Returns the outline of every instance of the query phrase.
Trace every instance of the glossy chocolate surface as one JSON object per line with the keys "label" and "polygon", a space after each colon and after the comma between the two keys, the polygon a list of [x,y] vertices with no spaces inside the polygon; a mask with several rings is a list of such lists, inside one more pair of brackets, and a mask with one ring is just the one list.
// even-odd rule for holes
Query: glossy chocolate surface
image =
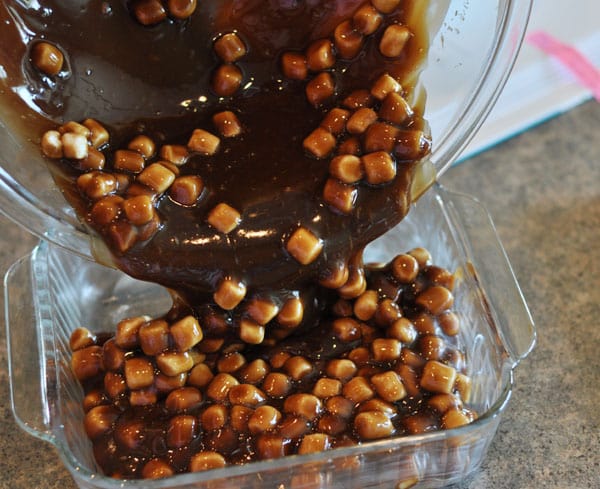
{"label": "glossy chocolate surface", "polygon": [[[243,124],[243,135],[222,141],[221,150],[214,156],[193,155],[180,172],[201,175],[206,189],[196,205],[185,208],[164,197],[156,204],[163,228],[148,241],[138,244],[124,254],[116,253],[116,262],[126,272],[183,291],[185,296],[212,292],[221,278],[232,275],[255,290],[299,287],[349,261],[349,257],[401,219],[407,209],[414,162],[398,160],[397,178],[388,185],[360,185],[354,212],[345,216],[325,203],[320,195],[328,174],[328,162],[305,153],[301,141],[317,126],[329,110],[355,89],[368,89],[381,74],[390,73],[400,80],[412,80],[423,55],[425,43],[422,24],[418,26],[403,55],[390,61],[378,52],[377,41],[386,25],[402,21],[411,7],[407,4],[384,19],[383,27],[367,38],[358,56],[351,60],[338,60],[331,71],[336,83],[336,96],[321,107],[311,107],[304,94],[304,81],[288,80],[281,74],[280,57],[284,51],[302,52],[313,40],[329,36],[336,25],[350,16],[360,2],[200,2],[195,13],[186,21],[168,20],[149,28],[136,22],[125,4],[91,1],[76,6],[68,3],[42,2],[38,8],[23,8],[18,2],[9,3],[8,12],[12,29],[2,29],[13,50],[4,61],[12,80],[25,84],[29,90],[18,92],[39,114],[58,122],[95,118],[111,128],[111,146],[105,151],[109,162],[112,150],[125,146],[132,137],[143,132],[159,143],[185,144],[194,128],[212,129],[211,116],[221,110],[234,110]],[[211,76],[220,63],[212,48],[213,39],[226,32],[237,32],[248,47],[248,54],[237,63],[243,71],[243,87],[232,97],[218,97],[211,89]],[[298,264],[284,249],[285,240],[300,224],[308,228],[325,243],[319,259],[308,267]],[[45,39],[60,47],[66,55],[65,69],[56,77],[42,76],[27,60],[27,52],[36,39]],[[219,202],[225,202],[242,212],[241,225],[229,234],[217,232],[206,221],[207,212]],[[72,202],[84,215],[86,206],[71,182],[76,174],[67,163],[59,168],[68,175],[59,182]],[[407,126],[423,125],[418,113]]]}

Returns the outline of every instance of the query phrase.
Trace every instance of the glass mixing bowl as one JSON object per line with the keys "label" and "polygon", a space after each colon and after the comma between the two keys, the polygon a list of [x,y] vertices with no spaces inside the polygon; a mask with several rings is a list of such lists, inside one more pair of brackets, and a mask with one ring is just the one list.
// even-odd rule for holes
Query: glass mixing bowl
{"label": "glass mixing bowl", "polygon": [[[425,116],[430,124],[434,144],[431,159],[438,176],[450,165],[476,132],[495,102],[509,74],[523,38],[531,6],[531,0],[430,0],[429,15],[430,50],[427,63],[421,75],[421,85],[427,98]],[[38,236],[80,255],[91,256],[89,230],[83,226],[54,183],[41,156],[38,141],[27,140],[15,129],[14,116],[10,114],[10,107],[0,105],[0,211]],[[0,92],[6,89],[6,72],[0,63]],[[10,51],[10,47],[1,46],[0,50]]]}

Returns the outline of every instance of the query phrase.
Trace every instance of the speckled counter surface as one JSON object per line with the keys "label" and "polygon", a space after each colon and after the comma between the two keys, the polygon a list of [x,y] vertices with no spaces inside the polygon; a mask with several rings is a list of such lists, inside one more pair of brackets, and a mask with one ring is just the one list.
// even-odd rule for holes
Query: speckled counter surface
{"label": "speckled counter surface", "polygon": [[[454,489],[507,488],[600,488],[600,126],[600,104],[589,102],[571,111],[452,168],[441,180],[447,187],[477,196],[491,213],[537,325],[538,341],[536,348],[516,370],[516,388],[482,469]],[[70,489],[76,487],[51,445],[35,439],[19,429],[11,414],[8,379],[4,322],[0,331],[0,488]],[[3,273],[12,262],[29,251],[37,240],[0,217],[0,265]]]}

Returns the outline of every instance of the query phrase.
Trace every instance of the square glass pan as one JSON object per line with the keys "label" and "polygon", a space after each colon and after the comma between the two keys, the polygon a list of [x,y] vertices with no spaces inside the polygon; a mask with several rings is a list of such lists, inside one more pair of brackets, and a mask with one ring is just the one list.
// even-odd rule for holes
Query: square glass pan
{"label": "square glass pan", "polygon": [[463,325],[458,340],[464,347],[473,384],[470,404],[480,415],[472,424],[455,429],[386,440],[309,455],[295,456],[198,473],[191,473],[160,480],[122,481],[102,476],[94,462],[91,446],[83,430],[82,392],[70,369],[69,335],[75,327],[84,326],[95,332],[112,331],[121,318],[140,314],[161,315],[171,306],[168,294],[158,286],[134,280],[117,271],[103,267],[43,241],[30,254],[14,264],[5,276],[6,317],[13,412],[20,426],[29,433],[53,444],[80,488],[175,488],[179,489],[270,488],[286,489],[407,487],[434,488],[459,481],[478,468],[486,454],[512,390],[512,369],[530,352],[535,340],[535,331],[529,312],[489,216],[483,207],[470,197],[450,192],[437,185],[420,199],[403,222],[370,247],[366,256],[372,261],[388,261],[397,254],[417,246],[428,247],[436,264],[456,272],[455,307]]}

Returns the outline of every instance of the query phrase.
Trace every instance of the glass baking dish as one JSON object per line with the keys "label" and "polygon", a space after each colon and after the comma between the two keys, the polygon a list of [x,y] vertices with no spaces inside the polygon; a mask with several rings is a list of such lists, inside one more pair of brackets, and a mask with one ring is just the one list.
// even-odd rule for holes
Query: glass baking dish
{"label": "glass baking dish", "polygon": [[73,329],[83,325],[94,332],[111,331],[121,318],[141,314],[160,315],[170,307],[170,296],[159,286],[134,280],[118,271],[104,267],[42,240],[31,253],[14,264],[5,276],[6,315],[12,406],[18,424],[26,431],[53,444],[79,487],[92,489],[141,488],[214,489],[231,487],[305,489],[328,488],[434,488],[459,481],[477,469],[484,458],[510,396],[513,385],[512,371],[534,346],[535,330],[528,309],[489,216],[484,208],[472,198],[436,186],[415,204],[404,221],[369,247],[366,256],[372,261],[388,261],[397,254],[417,246],[428,247],[436,264],[456,271],[455,309],[464,325],[457,341],[464,347],[473,384],[470,406],[480,414],[473,424],[449,430],[391,439],[309,455],[301,455],[198,473],[191,473],[160,480],[122,481],[103,476],[96,467],[90,444],[83,430],[82,390],[70,370],[69,336]]}

